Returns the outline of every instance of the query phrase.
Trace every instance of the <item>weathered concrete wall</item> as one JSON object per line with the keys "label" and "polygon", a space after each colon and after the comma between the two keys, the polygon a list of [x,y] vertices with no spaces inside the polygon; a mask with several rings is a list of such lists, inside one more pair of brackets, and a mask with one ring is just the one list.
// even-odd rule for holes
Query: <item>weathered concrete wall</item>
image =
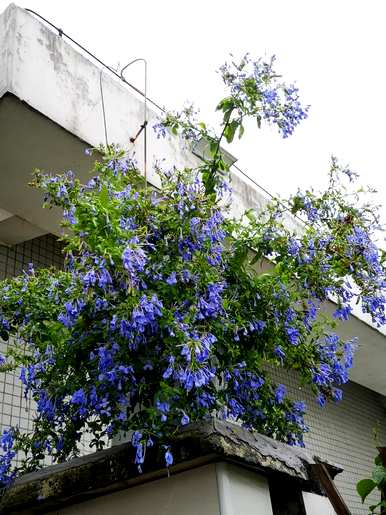
{"label": "weathered concrete wall", "polygon": [[227,463],[220,463],[216,465],[216,474],[220,512],[221,515],[254,515],[258,514],[273,515],[271,500],[268,482],[266,478],[243,468]]}
{"label": "weathered concrete wall", "polygon": [[[4,43],[11,72],[7,80],[7,90],[21,100],[93,147],[105,142],[100,84],[101,70],[92,62],[32,15],[26,11],[11,5],[0,17],[4,29],[9,35]],[[143,122],[143,99],[127,86],[112,76],[107,70],[103,70],[102,75],[103,93],[106,113],[108,137],[110,143],[115,142],[128,151],[134,151],[141,170],[143,166],[143,133],[133,145],[128,141],[135,135]],[[195,166],[199,161],[179,138],[158,139],[152,128],[157,119],[157,113],[149,108],[148,115],[148,147],[149,179],[157,185],[158,180],[151,172],[151,164],[156,159],[165,159],[165,166]],[[252,183],[249,184],[236,175],[233,183],[234,197],[234,213],[239,214],[249,207],[264,207],[266,200]],[[4,80],[4,72],[0,67],[0,80]]]}
{"label": "weathered concrete wall", "polygon": [[303,495],[304,504],[307,515],[336,515],[336,513],[332,507],[328,499],[308,492],[304,492]]}
{"label": "weathered concrete wall", "polygon": [[9,81],[11,57],[14,52],[13,47],[14,40],[13,35],[15,31],[16,20],[15,13],[15,7],[13,6],[5,11],[0,17],[0,98],[9,88]]}
{"label": "weathered concrete wall", "polygon": [[[60,37],[25,10],[10,6],[1,17],[5,30],[9,35],[6,47],[12,73],[8,77],[8,91],[76,136],[92,145],[96,146],[105,142],[100,84],[100,69]],[[122,83],[111,77],[108,71],[104,70],[102,74],[102,81],[107,121],[108,139],[128,150],[133,146],[128,142],[137,132],[143,120],[143,103]],[[184,151],[179,141],[175,139],[165,142],[157,139],[151,128],[156,119],[156,113],[149,109],[148,149],[149,163],[155,157],[165,156],[170,159],[170,163],[179,166],[198,163],[194,155]],[[143,137],[139,137],[133,149],[141,166],[143,153]]]}
{"label": "weathered concrete wall", "polygon": [[[42,209],[43,197],[43,192],[29,186],[32,176],[32,171],[37,168],[52,173],[59,173],[71,169],[77,172],[78,177],[85,181],[89,179],[90,175],[89,171],[95,159],[85,155],[84,150],[87,145],[76,137],[59,126],[12,95],[8,94],[0,98],[0,207],[26,221],[31,225],[45,233],[49,232],[58,235],[62,234],[59,224],[61,214],[59,209]],[[4,235],[4,225],[8,220],[0,222],[0,241]]]}

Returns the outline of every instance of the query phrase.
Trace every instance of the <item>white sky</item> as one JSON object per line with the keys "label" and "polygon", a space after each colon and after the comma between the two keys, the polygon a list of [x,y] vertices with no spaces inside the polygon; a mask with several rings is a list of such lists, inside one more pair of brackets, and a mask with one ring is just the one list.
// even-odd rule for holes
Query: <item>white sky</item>
{"label": "white sky", "polygon": [[[194,100],[201,110],[203,120],[213,120],[213,110],[222,93],[221,81],[215,71],[231,52],[238,56],[248,51],[255,57],[277,54],[277,70],[289,81],[296,81],[305,103],[311,105],[309,117],[288,140],[282,140],[276,132],[267,130],[255,131],[255,125],[242,143],[229,150],[239,158],[238,165],[256,180],[274,193],[286,194],[300,187],[323,184],[332,152],[361,174],[362,182],[377,187],[386,222],[386,150],[385,137],[386,105],[384,101],[386,77],[386,31],[385,27],[386,5],[385,0],[237,0],[197,0],[189,2],[178,0],[109,0],[68,0],[60,2],[49,0],[27,0],[23,6],[34,9],[60,27],[110,65],[123,65],[135,57],[145,57],[149,64],[149,96],[168,108],[179,108],[185,100]],[[141,88],[141,77],[133,68],[126,77]],[[9,0],[0,0],[0,12],[8,5]]]}

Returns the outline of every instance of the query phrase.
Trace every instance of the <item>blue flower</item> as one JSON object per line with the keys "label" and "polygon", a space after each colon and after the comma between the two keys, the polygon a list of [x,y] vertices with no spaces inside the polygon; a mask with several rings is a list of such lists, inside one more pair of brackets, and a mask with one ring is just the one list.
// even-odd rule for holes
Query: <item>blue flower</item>
{"label": "blue flower", "polygon": [[167,284],[172,285],[176,284],[177,282],[176,272],[173,271],[168,277],[166,280]]}
{"label": "blue flower", "polygon": [[69,301],[64,304],[65,309],[65,313],[61,313],[58,315],[58,319],[65,327],[70,328],[74,326],[77,321],[81,311],[85,307],[85,303],[81,298],[72,302]]}
{"label": "blue flower", "polygon": [[122,255],[122,260],[124,268],[128,271],[130,278],[134,283],[138,283],[138,273],[143,272],[147,262],[147,258],[146,254],[143,249],[137,246],[129,245],[124,251]]}
{"label": "blue flower", "polygon": [[328,364],[324,363],[321,363],[318,369],[315,369],[313,376],[313,382],[318,385],[324,386],[328,386],[331,382],[332,378],[331,377],[331,372],[332,374],[331,368]]}
{"label": "blue flower", "polygon": [[324,407],[326,403],[326,399],[324,394],[320,393],[317,396],[317,401],[320,406],[320,407]]}
{"label": "blue flower", "polygon": [[307,408],[306,404],[302,401],[295,401],[293,405],[294,411],[301,413],[305,413]]}
{"label": "blue flower", "polygon": [[289,340],[292,345],[296,345],[300,342],[299,341],[300,334],[298,329],[294,327],[290,326],[286,326],[286,329],[285,329]]}
{"label": "blue flower", "polygon": [[139,444],[136,446],[136,450],[135,463],[139,465],[144,463],[144,449],[142,444]]}
{"label": "blue flower", "polygon": [[12,463],[17,453],[13,450],[14,444],[14,439],[15,437],[13,429],[4,430],[0,439],[0,446],[3,452],[3,453],[0,457],[0,485],[9,486],[14,480],[16,475],[15,471],[12,471]]}
{"label": "blue flower", "polygon": [[132,436],[132,445],[135,447],[137,447],[141,441],[143,436],[141,432],[139,431],[134,431],[133,435]]}
{"label": "blue flower", "polygon": [[288,247],[287,251],[289,255],[294,256],[298,256],[301,248],[301,244],[295,239],[294,238],[290,238],[288,241]]}
{"label": "blue flower", "polygon": [[341,389],[335,388],[332,391],[332,396],[333,400],[337,402],[341,401],[343,397],[343,393]]}
{"label": "blue flower", "polygon": [[168,467],[172,465],[174,460],[173,461],[173,456],[169,449],[167,449],[165,453],[165,461],[166,467]]}
{"label": "blue flower", "polygon": [[51,422],[54,420],[57,411],[57,407],[50,397],[49,399],[48,393],[42,389],[38,392],[37,407],[37,411],[46,419]]}
{"label": "blue flower", "polygon": [[[262,116],[257,120],[262,118],[268,122],[277,126],[283,138],[290,136],[298,124],[307,117],[308,108],[301,105],[297,88],[293,85],[286,85],[279,82],[278,75],[274,70],[275,55],[268,63],[261,60],[252,61],[247,54],[242,60],[242,65],[225,63],[220,69],[221,74],[225,84],[230,88],[231,95],[237,95],[241,102],[245,103],[248,110],[253,109]],[[250,84],[254,84],[253,91],[253,96],[249,93],[251,89]]]}
{"label": "blue flower", "polygon": [[261,320],[250,321],[250,330],[251,332],[256,331],[260,334],[263,332],[267,325],[267,324],[265,321]]}
{"label": "blue flower", "polygon": [[80,389],[74,392],[71,398],[71,404],[73,404],[77,406],[79,406],[78,411],[80,415],[81,416],[82,416],[86,415],[87,411],[86,407],[87,403],[87,396],[82,388],[80,388]]}
{"label": "blue flower", "polygon": [[170,405],[168,402],[164,401],[160,402],[162,401],[157,400],[156,403],[156,407],[161,414],[161,422],[165,422],[167,419],[167,414],[169,413],[170,409]]}
{"label": "blue flower", "polygon": [[225,287],[225,282],[220,282],[218,283],[212,283],[208,284],[206,293],[205,297],[200,298],[198,303],[198,307],[199,311],[197,314],[197,319],[214,318],[221,314],[223,311],[223,300],[221,294]]}
{"label": "blue flower", "polygon": [[182,426],[189,424],[190,421],[189,416],[185,413],[184,413],[181,419],[181,425],[184,425]]}
{"label": "blue flower", "polygon": [[76,223],[75,212],[75,208],[73,205],[68,208],[63,210],[63,218],[67,221],[72,225],[73,225]]}
{"label": "blue flower", "polygon": [[286,394],[286,388],[283,384],[279,384],[276,389],[275,392],[275,398],[276,402],[280,404],[283,400]]}
{"label": "blue flower", "polygon": [[162,121],[160,122],[153,124],[153,129],[156,134],[158,139],[163,138],[165,138],[167,133],[166,130],[166,128],[163,122]]}
{"label": "blue flower", "polygon": [[334,311],[333,316],[335,318],[343,320],[348,320],[352,310],[351,306],[342,306]]}
{"label": "blue flower", "polygon": [[274,350],[274,354],[282,361],[283,361],[286,355],[281,346],[279,345],[280,346],[276,346]]}
{"label": "blue flower", "polygon": [[56,197],[62,199],[60,198],[65,198],[68,194],[68,192],[66,187],[64,184],[60,184],[57,190]]}

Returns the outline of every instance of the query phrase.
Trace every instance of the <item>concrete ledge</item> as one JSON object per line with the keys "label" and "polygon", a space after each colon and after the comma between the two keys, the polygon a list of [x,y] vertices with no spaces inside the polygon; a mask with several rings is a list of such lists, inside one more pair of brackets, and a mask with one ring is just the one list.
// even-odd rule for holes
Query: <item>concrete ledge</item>
{"label": "concrete ledge", "polygon": [[[15,482],[13,486],[4,492],[0,502],[0,514],[42,513],[104,494],[124,489],[168,475],[162,454],[153,449],[148,453],[144,467],[144,473],[140,474],[133,463],[134,453],[131,444],[126,443],[83,457],[74,459],[69,462],[48,467],[36,472],[27,474]],[[201,423],[188,426],[173,441],[173,452],[175,463],[168,473],[175,474],[210,462],[223,461],[232,462],[264,473],[298,481],[303,489],[320,493],[320,486],[313,478],[310,465],[318,461],[299,448],[291,447],[262,435],[250,432],[235,424],[212,419]],[[342,470],[335,465],[326,463],[333,477]]]}

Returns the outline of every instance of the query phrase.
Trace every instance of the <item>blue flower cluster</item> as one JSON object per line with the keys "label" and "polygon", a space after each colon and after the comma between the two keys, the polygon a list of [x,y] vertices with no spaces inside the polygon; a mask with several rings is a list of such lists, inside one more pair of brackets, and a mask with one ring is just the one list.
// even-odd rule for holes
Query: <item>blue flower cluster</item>
{"label": "blue flower cluster", "polygon": [[15,457],[16,453],[14,449],[14,433],[12,429],[6,429],[1,436],[0,441],[0,448],[2,452],[0,456],[0,482],[6,486],[11,484],[15,477],[15,471],[12,470],[12,461]]}
{"label": "blue flower cluster", "polygon": [[[95,164],[95,177],[82,187],[70,172],[62,178],[38,175],[35,183],[48,192],[46,201],[65,210],[65,224],[72,227],[64,236],[67,263],[64,271],[33,270],[0,286],[0,331],[23,340],[28,352],[13,353],[10,360],[0,355],[0,368],[21,366],[20,378],[26,394],[36,400],[37,410],[33,433],[22,437],[28,467],[40,465],[45,451],[60,461],[77,454],[82,430],[92,434],[92,445],[98,448],[121,431],[132,434],[133,462],[142,470],[146,465],[146,450],[156,444],[169,468],[173,463],[171,435],[181,426],[212,416],[232,418],[252,430],[256,430],[291,444],[303,445],[306,405],[289,397],[285,384],[275,384],[269,375],[270,365],[298,371],[305,382],[311,385],[320,406],[330,400],[339,401],[353,363],[355,341],[346,342],[333,332],[334,317],[345,322],[352,314],[352,300],[361,300],[363,310],[378,324],[385,324],[385,269],[380,252],[374,244],[366,210],[349,202],[333,174],[328,192],[320,196],[310,192],[293,196],[289,210],[306,218],[307,224],[295,233],[287,227],[282,201],[274,202],[260,215],[248,214],[248,223],[227,219],[222,196],[229,189],[221,187],[207,194],[202,173],[196,170],[164,170],[156,166],[162,185],[157,192],[143,186],[143,179],[132,161],[110,147],[102,162]],[[246,87],[250,83],[257,100],[250,108],[277,125],[286,137],[306,114],[297,102],[297,90],[275,83],[271,64],[246,60],[233,75],[229,68],[223,68],[224,78],[236,99],[248,101]],[[17,472],[11,467],[19,437],[15,429],[3,433],[0,463],[0,483],[8,484]],[[329,324],[321,314],[324,302],[337,303]],[[354,181],[354,176],[344,169],[344,178]]]}
{"label": "blue flower cluster", "polygon": [[225,84],[230,90],[231,94],[236,100],[237,108],[242,115],[256,116],[259,121],[264,120],[276,126],[283,138],[288,138],[303,119],[307,118],[309,107],[303,107],[299,99],[299,89],[293,85],[286,85],[279,81],[279,76],[274,69],[275,57],[274,55],[268,63],[262,60],[253,61],[247,53],[240,63],[226,63],[220,67],[220,72]]}

